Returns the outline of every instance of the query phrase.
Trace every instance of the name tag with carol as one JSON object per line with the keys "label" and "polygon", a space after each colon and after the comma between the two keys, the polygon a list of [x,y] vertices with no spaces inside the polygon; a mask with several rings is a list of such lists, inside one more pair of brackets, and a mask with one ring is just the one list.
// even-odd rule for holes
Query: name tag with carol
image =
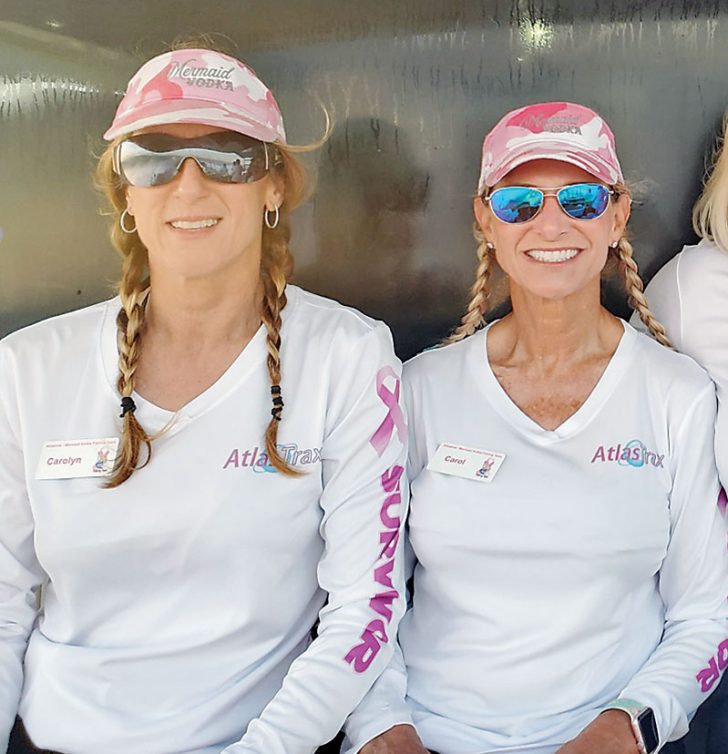
{"label": "name tag with carol", "polygon": [[43,444],[36,472],[36,480],[81,478],[88,477],[106,477],[112,473],[120,438],[101,438],[63,441],[48,441]]}
{"label": "name tag with carol", "polygon": [[498,471],[505,458],[505,454],[492,451],[470,448],[442,442],[428,464],[427,469],[433,471],[483,482],[491,482]]}

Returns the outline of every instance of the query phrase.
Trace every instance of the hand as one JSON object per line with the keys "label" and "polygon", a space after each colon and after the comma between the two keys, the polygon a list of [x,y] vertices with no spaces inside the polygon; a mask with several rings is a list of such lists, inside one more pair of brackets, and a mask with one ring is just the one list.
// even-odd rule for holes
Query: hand
{"label": "hand", "polygon": [[359,754],[429,754],[422,743],[414,728],[410,725],[396,725],[369,742],[360,750]]}
{"label": "hand", "polygon": [[577,737],[560,748],[556,754],[640,754],[629,716],[626,712],[619,710],[607,710],[594,719]]}

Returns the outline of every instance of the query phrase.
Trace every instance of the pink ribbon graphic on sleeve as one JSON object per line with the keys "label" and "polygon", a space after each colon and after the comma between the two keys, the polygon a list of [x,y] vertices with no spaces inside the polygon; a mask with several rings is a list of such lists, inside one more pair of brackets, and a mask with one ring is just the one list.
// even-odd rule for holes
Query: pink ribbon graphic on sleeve
{"label": "pink ribbon graphic on sleeve", "polygon": [[[376,377],[376,391],[379,397],[388,409],[387,415],[370,439],[371,444],[379,456],[383,454],[390,442],[395,428],[400,443],[405,443],[407,427],[404,415],[399,404],[400,392],[400,380],[395,372],[389,365],[379,370]],[[390,390],[385,383],[386,378],[394,378],[394,391]]]}

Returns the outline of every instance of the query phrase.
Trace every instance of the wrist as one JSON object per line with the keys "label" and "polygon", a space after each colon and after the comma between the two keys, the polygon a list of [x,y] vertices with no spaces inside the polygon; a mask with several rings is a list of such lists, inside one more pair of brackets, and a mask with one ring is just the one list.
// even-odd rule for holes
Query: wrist
{"label": "wrist", "polygon": [[599,717],[603,719],[606,725],[608,725],[615,738],[618,738],[621,745],[625,752],[630,752],[630,754],[643,754],[638,740],[636,737],[629,713],[622,709],[618,708],[611,708],[602,712]]}
{"label": "wrist", "polygon": [[359,750],[359,754],[401,754],[419,754],[424,749],[414,727],[410,724],[402,723],[393,726],[371,740]]}
{"label": "wrist", "polygon": [[659,747],[659,738],[654,711],[649,707],[643,705],[633,700],[620,698],[606,706],[601,714],[620,712],[629,722],[639,754],[653,754]]}

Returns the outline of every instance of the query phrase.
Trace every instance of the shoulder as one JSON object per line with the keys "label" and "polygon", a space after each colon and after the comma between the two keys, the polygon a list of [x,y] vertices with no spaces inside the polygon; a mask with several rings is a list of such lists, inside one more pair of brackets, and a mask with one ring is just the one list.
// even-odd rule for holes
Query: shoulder
{"label": "shoulder", "polygon": [[684,305],[686,295],[691,297],[701,291],[710,291],[717,284],[724,285],[728,275],[728,255],[712,242],[707,240],[701,240],[698,244],[686,246],[660,269],[651,280],[648,289],[651,299],[663,292],[678,296],[680,303]]}
{"label": "shoulder", "polygon": [[647,389],[663,396],[682,401],[693,397],[705,390],[713,389],[713,384],[706,370],[689,356],[663,346],[647,335],[634,329],[629,325],[625,325],[627,329],[626,335],[635,339],[635,363],[640,364]]}
{"label": "shoulder", "polygon": [[460,341],[428,349],[409,360],[404,367],[404,381],[411,387],[423,388],[428,385],[436,386],[445,384],[463,374],[463,370],[467,368],[465,363],[472,355],[474,350],[482,348],[484,355],[484,333],[482,330]]}
{"label": "shoulder", "polygon": [[301,339],[310,346],[317,342],[323,345],[344,342],[353,345],[379,341],[388,344],[392,349],[392,338],[389,328],[381,321],[374,319],[351,307],[346,306],[334,300],[312,293],[293,285],[288,285],[286,289],[288,303],[282,314],[286,337]]}
{"label": "shoulder", "polygon": [[101,327],[106,317],[115,315],[114,304],[118,299],[112,299],[40,321],[9,334],[0,341],[0,355],[5,359],[21,362],[36,362],[49,371],[53,368],[54,360],[61,358],[65,361],[73,359],[75,354],[86,355],[90,347],[95,346],[100,334]]}
{"label": "shoulder", "polygon": [[674,262],[678,275],[691,274],[705,270],[710,271],[716,269],[728,271],[728,254],[717,246],[714,242],[705,239],[694,245],[686,245],[666,266]]}

